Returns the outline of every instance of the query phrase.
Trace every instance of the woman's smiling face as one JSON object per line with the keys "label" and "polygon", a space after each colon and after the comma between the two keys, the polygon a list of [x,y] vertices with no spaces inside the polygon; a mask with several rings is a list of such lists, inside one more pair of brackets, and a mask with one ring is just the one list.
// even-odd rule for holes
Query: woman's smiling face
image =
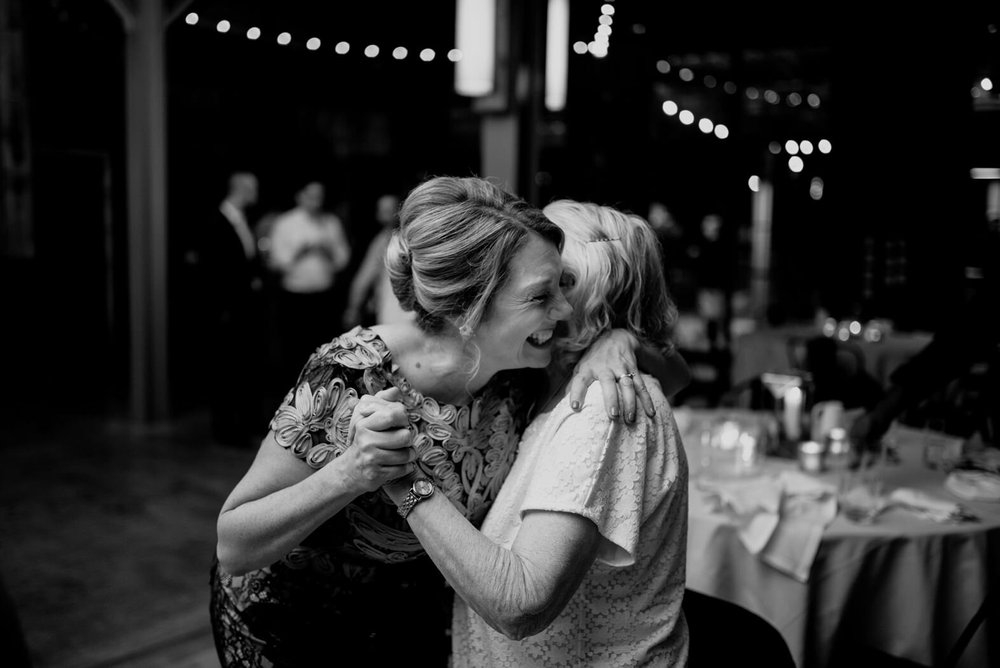
{"label": "woman's smiling face", "polygon": [[562,265],[558,247],[536,233],[530,233],[529,239],[509,262],[509,275],[505,284],[496,294],[483,321],[477,329],[473,338],[481,352],[480,373],[492,374],[502,370],[527,367],[540,368],[547,366],[552,358],[553,332],[558,322],[569,318],[573,311],[561,290]]}

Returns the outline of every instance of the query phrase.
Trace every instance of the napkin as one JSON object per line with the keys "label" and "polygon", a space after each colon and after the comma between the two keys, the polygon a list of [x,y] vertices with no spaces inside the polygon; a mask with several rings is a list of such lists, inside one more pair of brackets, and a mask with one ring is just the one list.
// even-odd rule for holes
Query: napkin
{"label": "napkin", "polygon": [[770,538],[779,520],[779,514],[782,492],[782,487],[775,478],[768,476],[746,479],[700,479],[697,487],[705,493],[708,501],[714,504],[715,510],[725,512],[739,523],[738,537],[748,551],[754,554],[759,553]]}
{"label": "napkin", "polygon": [[836,516],[835,487],[797,471],[787,470],[775,476],[764,476],[748,479],[714,480],[700,480],[698,487],[715,506],[716,511],[726,513],[739,524],[738,538],[747,550],[773,567],[805,583],[825,528]]}
{"label": "napkin", "polygon": [[797,471],[785,470],[778,476],[784,490],[780,520],[760,557],[764,562],[802,582],[808,582],[811,567],[819,548],[825,528],[837,515],[836,490],[834,486]]}
{"label": "napkin", "polygon": [[956,470],[949,474],[945,481],[945,487],[955,495],[967,500],[986,501],[1000,501],[1000,475],[986,471],[972,470]]}
{"label": "napkin", "polygon": [[933,521],[944,522],[964,521],[976,518],[970,514],[958,503],[939,498],[912,488],[901,487],[894,490],[889,496],[890,502],[914,512],[920,516]]}

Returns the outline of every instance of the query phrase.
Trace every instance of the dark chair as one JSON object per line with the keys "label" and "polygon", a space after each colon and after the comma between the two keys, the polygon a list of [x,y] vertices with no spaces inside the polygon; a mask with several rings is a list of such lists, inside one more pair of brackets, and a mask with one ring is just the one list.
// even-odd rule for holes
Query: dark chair
{"label": "dark chair", "polygon": [[841,400],[847,408],[865,407],[870,408],[883,396],[883,390],[879,381],[866,371],[865,353],[855,341],[843,341],[822,336],[811,336],[802,338],[791,338],[788,342],[788,354],[790,367],[808,372],[813,380],[813,401]]}
{"label": "dark chair", "polygon": [[683,607],[689,630],[689,668],[753,665],[771,668],[795,668],[796,664],[784,639],[776,628],[758,615],[734,603],[686,589]]}
{"label": "dark chair", "polygon": [[3,658],[4,665],[13,668],[29,668],[32,664],[18,613],[2,579],[0,579],[0,654]]}

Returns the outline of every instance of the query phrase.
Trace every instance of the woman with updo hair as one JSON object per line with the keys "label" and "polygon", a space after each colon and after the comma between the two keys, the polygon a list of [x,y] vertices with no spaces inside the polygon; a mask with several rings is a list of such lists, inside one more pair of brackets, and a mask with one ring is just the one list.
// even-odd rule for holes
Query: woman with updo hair
{"label": "woman with updo hair", "polygon": [[[409,526],[454,589],[453,664],[455,668],[490,666],[538,667],[687,666],[688,630],[681,606],[685,591],[688,473],[684,450],[665,394],[653,379],[631,371],[621,381],[649,383],[656,415],[641,413],[632,425],[607,418],[596,386],[587,392],[581,410],[575,410],[567,387],[573,365],[586,349],[613,328],[622,328],[639,338],[669,342],[678,313],[667,291],[658,241],[651,227],[640,217],[597,204],[561,200],[548,205],[543,212],[564,231],[564,292],[574,312],[557,341],[558,363],[549,366],[549,392],[529,424],[511,470],[479,529],[438,497],[419,504],[409,516]],[[413,473],[385,484],[387,495],[401,504]]]}
{"label": "woman with updo hair", "polygon": [[[556,330],[572,313],[562,291],[561,230],[539,210],[481,178],[436,177],[416,187],[405,200],[385,259],[393,289],[403,308],[416,312],[412,321],[352,329],[318,348],[305,364],[296,383],[278,408],[253,463],[226,500],[219,515],[217,555],[212,567],[212,626],[222,666],[310,666],[334,664],[352,656],[374,665],[417,660],[418,665],[447,665],[452,594],[407,523],[411,510],[430,498],[444,499],[471,526],[479,526],[511,468],[530,410],[545,393],[543,369],[551,363]],[[626,334],[602,339],[578,365],[574,388],[581,400],[592,378],[600,380],[608,415],[634,421],[637,402],[651,411],[643,382],[614,384],[636,366],[637,338]],[[397,504],[386,495],[382,485],[407,475],[408,484]]]}

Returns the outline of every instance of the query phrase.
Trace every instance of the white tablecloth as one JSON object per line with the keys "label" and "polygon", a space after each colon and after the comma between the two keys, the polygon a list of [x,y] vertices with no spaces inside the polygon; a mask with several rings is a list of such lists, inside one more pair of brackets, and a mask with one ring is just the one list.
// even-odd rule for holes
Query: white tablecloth
{"label": "white tablecloth", "polygon": [[[1000,587],[1000,502],[961,502],[983,520],[977,523],[945,524],[932,522],[901,509],[889,509],[871,526],[856,525],[838,516],[826,529],[806,583],[766,565],[757,555],[750,554],[738,538],[736,523],[702,503],[690,503],[687,573],[687,585],[696,591],[729,600],[756,612],[779,629],[800,667],[825,667],[837,637],[927,665],[941,661],[981,603],[990,583]],[[925,468],[919,433],[905,430],[897,441],[903,463],[886,467],[886,492],[898,487],[912,487],[946,499],[959,500],[944,489],[944,473]],[[1000,660],[1000,620],[993,620],[977,633],[959,665],[968,668],[991,665]],[[697,495],[699,439],[691,435],[684,439],[692,469],[691,495]],[[678,422],[688,425],[688,432],[698,429],[699,420],[712,412],[679,408],[678,413],[691,412]],[[768,459],[763,466],[771,472],[797,466],[789,460]]]}

